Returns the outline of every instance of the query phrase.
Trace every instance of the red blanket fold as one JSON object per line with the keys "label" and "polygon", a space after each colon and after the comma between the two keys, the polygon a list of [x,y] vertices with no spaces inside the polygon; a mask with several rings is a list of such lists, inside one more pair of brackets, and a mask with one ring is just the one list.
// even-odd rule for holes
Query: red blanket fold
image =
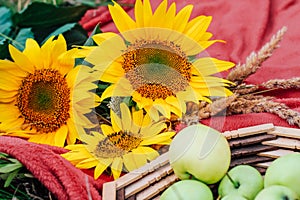
{"label": "red blanket fold", "polygon": [[97,182],[90,176],[71,165],[72,164],[59,155],[68,151],[61,148],[31,143],[22,139],[3,136],[0,136],[0,151],[8,154],[14,157],[22,163],[36,178],[56,196],[61,200],[80,200],[101,199],[101,191],[103,182],[107,181],[111,181],[111,179],[103,177],[103,179]]}
{"label": "red blanket fold", "polygon": [[[287,26],[288,30],[280,44],[280,48],[276,50],[271,57],[262,66],[257,73],[250,76],[245,82],[252,84],[259,84],[268,80],[277,78],[284,79],[300,76],[300,29],[298,25],[300,20],[300,1],[296,0],[217,0],[168,0],[177,3],[177,10],[188,4],[193,4],[194,8],[192,18],[199,15],[208,15],[213,16],[213,20],[208,30],[214,34],[214,39],[222,39],[226,41],[226,44],[219,43],[212,46],[207,50],[210,56],[224,60],[228,60],[236,63],[245,62],[245,59],[252,51],[260,49],[282,26]],[[61,199],[88,199],[90,193],[92,199],[99,199],[101,198],[97,191],[101,189],[103,182],[107,181],[106,177],[101,177],[98,181],[94,181],[90,176],[75,168],[69,163],[59,156],[64,150],[57,148],[29,143],[19,139],[6,137],[0,137],[0,150],[13,156],[19,160],[53,193]],[[290,125],[284,120],[273,114],[267,113],[253,113],[249,114],[237,115],[226,117],[218,117],[201,121],[203,123],[209,125],[219,130],[233,130],[244,127],[265,123],[274,123],[275,125],[295,127]],[[98,9],[88,11],[80,23],[89,31],[92,31],[95,25],[100,22],[102,31],[117,31],[106,8],[102,7]],[[293,109],[300,111],[300,90],[291,90],[271,92],[267,94],[276,98],[276,100],[289,106]],[[156,7],[161,1],[152,0],[153,7]],[[128,13],[133,17],[133,8],[127,7]],[[122,3],[132,3],[135,1],[129,0],[123,0]]]}

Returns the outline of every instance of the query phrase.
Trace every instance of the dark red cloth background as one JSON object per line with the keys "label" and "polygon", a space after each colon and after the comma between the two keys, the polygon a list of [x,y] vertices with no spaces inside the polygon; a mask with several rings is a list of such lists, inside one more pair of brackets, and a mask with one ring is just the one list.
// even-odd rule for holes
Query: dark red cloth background
{"label": "dark red cloth background", "polygon": [[[300,0],[170,0],[169,3],[176,2],[178,10],[188,4],[193,4],[194,8],[191,18],[201,15],[206,15],[213,16],[213,20],[208,30],[213,33],[215,39],[222,39],[228,42],[226,44],[220,43],[209,47],[207,51],[210,56],[238,63],[243,63],[245,59],[252,51],[260,49],[281,27],[287,26],[288,30],[283,39],[280,46],[255,74],[249,77],[246,82],[252,84],[258,84],[273,79],[285,79],[300,76],[300,29],[299,25],[300,17]],[[0,137],[0,150],[8,153],[20,160],[47,188],[62,199],[86,199],[86,180],[83,171],[77,170],[58,156],[63,151],[43,145],[38,145],[29,143],[22,140],[6,137]],[[248,114],[230,116],[226,118],[222,117],[212,118],[201,122],[222,131],[229,130],[233,130],[244,127],[266,123],[273,123],[277,125],[291,127],[286,121],[281,119],[274,114],[266,113],[254,113]],[[105,7],[99,7],[101,8],[88,11],[80,22],[87,31],[91,32],[99,21],[102,31],[117,31],[111,20],[110,14]],[[291,108],[300,111],[300,90],[287,90],[274,92],[267,94],[273,96],[280,102],[287,104]],[[111,180],[110,177],[102,176],[95,183],[90,177],[88,180],[94,199],[100,199],[95,192],[95,189],[101,190],[102,183]],[[133,17],[133,11],[132,7],[125,7],[129,14]],[[153,7],[156,8],[161,1],[152,0]],[[134,0],[122,0],[122,3],[134,3]],[[91,171],[84,171],[86,172],[92,176]]]}

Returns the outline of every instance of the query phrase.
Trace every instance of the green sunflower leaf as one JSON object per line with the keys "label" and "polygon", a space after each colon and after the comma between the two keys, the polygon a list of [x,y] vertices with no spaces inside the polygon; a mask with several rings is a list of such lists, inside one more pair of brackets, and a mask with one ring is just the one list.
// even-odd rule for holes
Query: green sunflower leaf
{"label": "green sunflower leaf", "polygon": [[1,32],[0,37],[0,41],[6,37],[2,36],[5,35],[5,36],[9,34],[11,30],[12,25],[11,16],[11,12],[8,8],[4,7],[0,7],[0,34]]}
{"label": "green sunflower leaf", "polygon": [[92,38],[95,34],[102,33],[101,28],[100,30],[99,22],[95,27],[91,33],[89,37],[86,41],[83,46],[91,46],[95,45],[95,44]]}
{"label": "green sunflower leaf", "polygon": [[12,26],[11,16],[11,12],[8,8],[4,7],[0,7],[0,45],[0,59],[4,59],[9,57],[8,44],[9,44],[8,35],[10,34]]}
{"label": "green sunflower leaf", "polygon": [[0,173],[9,173],[13,171],[22,167],[23,165],[20,163],[14,163],[12,164],[8,164],[0,168]]}
{"label": "green sunflower leaf", "polygon": [[44,40],[43,43],[47,41],[51,36],[56,36],[60,34],[65,33],[65,32],[70,30],[75,27],[76,23],[69,23],[67,24],[66,24],[58,28],[47,36]]}
{"label": "green sunflower leaf", "polygon": [[68,46],[68,47],[72,47],[74,45],[83,45],[86,40],[87,40],[88,36],[86,30],[83,29],[82,26],[77,23],[76,23],[74,27],[70,30],[66,31],[64,34],[64,36],[67,42]]}
{"label": "green sunflower leaf", "polygon": [[38,29],[49,27],[63,25],[68,23],[75,22],[79,21],[86,11],[92,7],[84,5],[64,7],[59,7],[49,4],[38,2],[33,2],[25,9],[22,12],[14,14],[12,18],[15,25],[21,27],[25,27],[40,28]]}
{"label": "green sunflower leaf", "polygon": [[31,28],[22,28],[18,33],[15,39],[13,40],[12,45],[19,49],[21,51],[23,51],[25,47],[26,40],[29,38],[34,38],[34,35],[32,31],[31,32]]}
{"label": "green sunflower leaf", "polygon": [[8,175],[5,181],[4,186],[4,187],[8,187],[15,177],[17,176],[20,169],[16,169],[18,170],[15,170],[8,174]]}

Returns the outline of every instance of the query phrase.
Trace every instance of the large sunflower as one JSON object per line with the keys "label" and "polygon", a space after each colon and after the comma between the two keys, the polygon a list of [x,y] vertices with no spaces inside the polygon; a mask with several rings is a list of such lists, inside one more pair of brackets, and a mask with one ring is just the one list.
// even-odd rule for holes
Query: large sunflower
{"label": "large sunflower", "polygon": [[13,61],[5,60],[0,60],[0,123],[0,130],[4,130],[2,134],[27,138],[33,142],[64,147],[65,141],[69,144],[74,144],[78,137],[78,132],[83,132],[83,127],[92,127],[93,125],[85,116],[95,104],[96,96],[89,91],[97,86],[91,83],[92,77],[90,77],[89,68],[84,66],[74,68],[75,60],[77,49],[67,50],[66,42],[61,34],[56,40],[52,37],[45,42],[45,44],[40,47],[36,41],[32,39],[27,39],[23,53],[10,44],[9,49]]}
{"label": "large sunflower", "polygon": [[121,103],[120,106],[121,115],[120,117],[111,110],[111,118],[112,126],[101,124],[101,129],[103,133],[95,132],[91,132],[91,134],[82,135],[81,140],[84,143],[65,146],[71,151],[61,155],[64,157],[77,167],[84,169],[95,167],[94,178],[97,179],[103,172],[106,168],[110,166],[114,179],[118,178],[122,170],[126,170],[131,171],[140,167],[146,164],[148,160],[152,160],[160,154],[148,145],[154,144],[169,145],[171,141],[171,137],[174,136],[175,132],[161,132],[167,128],[165,123],[163,121],[155,122],[152,121],[148,114],[144,115],[142,110],[134,111],[131,112],[125,103]]}
{"label": "large sunflower", "polygon": [[209,40],[213,35],[206,31],[211,21],[211,17],[201,16],[195,18],[189,21],[190,16],[193,6],[189,5],[185,7],[176,14],[176,6],[174,2],[167,10],[167,0],[163,1],[153,14],[149,0],[144,0],[143,5],[141,0],[137,0],[135,6],[135,21],[129,17],[123,9],[116,3],[109,7],[110,12],[115,23],[120,32],[121,36],[113,33],[103,33],[95,35],[93,38],[98,45],[86,58],[87,61],[95,65],[95,69],[100,71],[100,80],[107,82],[112,83],[104,92],[101,98],[103,99],[114,96],[131,96],[137,104],[139,108],[144,108],[154,119],[158,119],[160,113],[169,119],[171,111],[180,117],[186,110],[186,101],[192,101],[198,104],[200,100],[211,101],[208,97],[215,96],[226,96],[232,93],[225,87],[231,84],[229,81],[213,76],[215,74],[233,67],[233,63],[220,60],[206,56],[198,58],[195,56],[212,44],[221,40]]}

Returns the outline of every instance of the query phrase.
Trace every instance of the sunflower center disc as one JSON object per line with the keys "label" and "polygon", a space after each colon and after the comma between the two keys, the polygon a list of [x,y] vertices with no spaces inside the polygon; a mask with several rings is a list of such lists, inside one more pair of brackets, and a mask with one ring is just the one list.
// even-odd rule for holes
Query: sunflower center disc
{"label": "sunflower center disc", "polygon": [[96,156],[100,158],[106,158],[117,157],[121,156],[134,149],[137,148],[142,141],[142,139],[134,136],[129,133],[121,131],[122,132],[114,133],[109,135],[97,145],[95,152]]}
{"label": "sunflower center disc", "polygon": [[70,108],[70,90],[64,78],[57,70],[47,69],[37,70],[32,74],[29,74],[23,81],[19,89],[17,101],[17,105],[22,115],[25,119],[25,124],[29,125],[31,128],[35,128],[38,131],[44,132],[46,133],[55,131],[65,124],[67,120],[70,116],[69,112]]}
{"label": "sunflower center disc", "polygon": [[154,100],[160,98],[164,99],[170,96],[175,96],[176,92],[184,90],[188,86],[188,82],[191,77],[191,64],[183,52],[171,42],[151,41],[139,41],[128,47],[127,52],[123,56],[124,60],[123,67],[126,73],[126,77],[130,82],[133,87],[133,89],[140,93],[143,97],[150,98]]}

